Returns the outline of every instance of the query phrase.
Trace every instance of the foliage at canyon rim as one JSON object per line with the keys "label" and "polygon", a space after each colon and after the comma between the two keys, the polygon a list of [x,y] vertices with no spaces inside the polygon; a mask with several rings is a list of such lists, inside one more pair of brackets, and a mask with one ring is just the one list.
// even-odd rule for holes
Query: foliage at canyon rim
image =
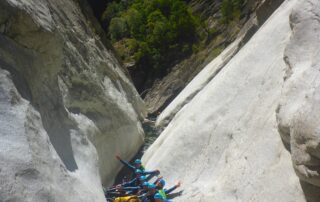
{"label": "foliage at canyon rim", "polygon": [[[202,50],[207,42],[208,38],[212,38],[217,35],[218,30],[209,26],[207,21],[191,11],[190,5],[188,5],[188,1],[178,0],[123,0],[119,1],[113,1],[108,4],[101,18],[104,27],[107,31],[110,39],[125,65],[130,68],[142,70],[148,79],[152,80],[165,76],[173,65],[194,53]],[[218,23],[223,26],[240,18],[241,13],[241,9],[245,3],[243,0],[224,0],[220,5],[221,19]]]}
{"label": "foliage at canyon rim", "polygon": [[161,68],[172,62],[175,58],[179,58],[184,56],[192,51],[192,44],[197,40],[197,36],[196,30],[199,25],[199,21],[189,10],[185,2],[178,0],[154,0],[150,1],[140,0],[136,0],[131,2],[112,2],[107,8],[103,16],[103,20],[107,21],[110,37],[114,44],[119,47],[125,47],[128,51],[128,57],[125,57],[126,54],[120,53],[125,60],[134,60],[138,66],[151,67],[153,71],[161,71]]}

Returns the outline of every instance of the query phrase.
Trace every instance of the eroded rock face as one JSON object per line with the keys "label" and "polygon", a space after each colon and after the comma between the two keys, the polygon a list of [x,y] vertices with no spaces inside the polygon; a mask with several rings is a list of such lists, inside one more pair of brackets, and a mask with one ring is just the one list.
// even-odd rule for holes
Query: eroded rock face
{"label": "eroded rock face", "polygon": [[191,92],[203,85],[202,89],[183,107],[176,105],[179,110],[153,145],[148,149],[143,158],[147,167],[160,169],[169,186],[179,179],[183,182],[183,194],[173,200],[178,201],[231,201],[274,201],[299,202],[306,201],[302,188],[292,166],[290,154],[283,145],[277,129],[276,114],[276,109],[280,100],[286,67],[283,57],[284,50],[289,41],[291,33],[289,18],[291,11],[301,1],[297,0],[286,0],[275,12],[240,51],[207,83],[203,82],[209,77],[204,73],[199,74],[203,79],[196,79],[200,82],[192,82],[188,88]]}
{"label": "eroded rock face", "polygon": [[[285,55],[285,59],[287,63],[287,68],[285,78],[286,80],[283,89],[282,98],[277,111],[277,116],[279,131],[284,142],[291,151],[293,165],[297,174],[301,180],[316,186],[320,187],[320,101],[320,82],[319,78],[320,74],[320,19],[320,2],[315,0],[308,0],[302,2],[293,12],[290,17],[290,22],[293,33],[290,42],[286,48]],[[318,193],[320,193],[320,189],[318,188]]]}
{"label": "eroded rock face", "polygon": [[[244,16],[237,25],[227,26],[220,23],[221,19],[221,15],[220,10],[222,1],[218,0],[191,0],[189,3],[193,11],[208,23],[209,27],[216,30],[215,34],[207,39],[206,47],[202,50],[175,65],[165,77],[155,82],[150,89],[148,89],[142,94],[146,93],[144,99],[148,112],[152,117],[165,109],[168,116],[164,117],[166,121],[158,120],[159,126],[166,126],[165,122],[172,120],[170,119],[175,115],[174,111],[169,112],[167,106],[171,105],[172,101],[176,101],[175,98],[180,96],[184,88],[188,88],[189,85],[199,72],[200,72],[204,69],[212,68],[213,64],[211,61],[216,58],[222,49],[227,49],[221,57],[215,61],[222,60],[219,64],[214,64],[221,67],[216,69],[221,69],[231,56],[243,47],[259,28],[281,4],[284,0],[247,0],[244,7],[242,10],[242,16]],[[189,93],[188,98],[190,100],[198,93],[194,91]],[[185,103],[180,103],[181,107],[188,102],[186,98]],[[213,73],[207,77],[214,77],[215,73]],[[231,45],[228,49],[227,45]],[[187,92],[190,90],[186,90],[183,92]]]}
{"label": "eroded rock face", "polygon": [[[56,193],[61,192],[62,198],[52,198],[44,196],[44,201],[72,201],[66,195],[70,191],[70,197],[89,193],[88,196],[77,196],[73,201],[98,201],[103,200],[101,183],[110,184],[120,167],[120,163],[114,158],[115,152],[127,159],[131,158],[143,143],[144,136],[140,121],[145,113],[144,105],[136,91],[110,50],[105,48],[82,13],[76,1],[54,0],[5,0],[0,2],[0,69],[9,71],[12,78],[7,78],[7,82],[1,82],[3,89],[9,88],[10,79],[21,97],[17,96],[29,110],[21,111],[17,110],[10,122],[14,125],[14,119],[21,119],[20,125],[1,136],[0,142],[4,144],[13,136],[17,133],[23,139],[27,139],[30,135],[26,130],[27,124],[35,122],[31,130],[40,131],[41,137],[33,136],[35,142],[45,141],[47,146],[33,148],[31,141],[16,142],[16,145],[21,145],[26,148],[24,153],[29,154],[29,160],[18,165],[10,165],[10,161],[17,162],[20,154],[18,150],[13,155],[13,159],[6,157],[6,151],[0,147],[1,163],[9,165],[4,169],[12,169],[12,173],[16,172],[20,165],[24,170],[35,169],[35,174],[49,179],[41,184],[37,177],[26,178],[24,188],[30,195],[35,194],[37,190],[33,186],[42,186],[46,189],[55,189],[55,185],[49,183],[59,184],[60,176],[66,176],[65,183]],[[2,197],[7,200],[20,190],[12,185],[20,183],[8,177],[1,179],[1,183],[12,192],[3,192]],[[38,161],[31,153],[47,153],[50,163]],[[1,108],[4,115],[10,112],[10,108],[5,107],[9,101],[2,101]],[[6,129],[6,122],[0,125],[0,130]],[[87,185],[77,191],[77,184]],[[4,116],[0,116],[5,121],[11,117]],[[37,160],[37,166],[29,163]],[[36,198],[30,198],[30,201],[40,201]],[[56,166],[64,171],[55,171]],[[28,116],[31,112],[36,115]]]}
{"label": "eroded rock face", "polygon": [[[189,70],[184,70],[179,73],[178,68],[173,70],[173,72],[167,76],[161,81],[161,85],[155,85],[156,89],[152,89],[147,95],[145,99],[148,109],[152,114],[158,110],[163,112],[161,114],[157,119],[156,127],[162,128],[166,126],[180,109],[186,104],[208,83],[243,46],[259,28],[281,4],[284,0],[265,0],[261,1],[249,1],[246,3],[256,10],[254,14],[242,28],[237,37],[222,53],[209,63],[205,60],[205,67],[201,70],[204,65],[197,64],[189,65],[184,65]],[[203,10],[208,2],[205,1],[200,4]],[[152,100],[151,102],[149,96],[154,100],[158,100],[155,105]],[[191,58],[190,61],[197,61],[197,58]],[[184,82],[186,77],[190,78],[188,82]],[[199,72],[203,76],[196,76]],[[178,94],[183,87],[185,89]],[[194,70],[198,68],[198,72]],[[193,75],[189,73],[193,71]],[[171,101],[169,105],[167,101]],[[193,4],[197,5],[195,1]],[[211,58],[209,55],[207,59]],[[161,87],[162,84],[165,88]]]}
{"label": "eroded rock face", "polygon": [[[50,142],[48,135],[43,127],[40,115],[30,104],[27,100],[23,99],[13,84],[11,76],[7,71],[0,69],[0,121],[1,128],[0,137],[0,178],[0,201],[24,201],[29,202],[52,201],[104,201],[103,193],[99,184],[100,180],[97,171],[97,167],[93,166],[91,183],[89,184],[84,180],[79,180],[76,176],[79,172],[69,173]],[[91,158],[97,155],[93,145],[85,135],[72,131],[72,138],[74,143],[79,142],[86,142],[86,144],[80,143],[83,149],[80,153],[89,157],[88,164],[97,165],[98,158]]]}

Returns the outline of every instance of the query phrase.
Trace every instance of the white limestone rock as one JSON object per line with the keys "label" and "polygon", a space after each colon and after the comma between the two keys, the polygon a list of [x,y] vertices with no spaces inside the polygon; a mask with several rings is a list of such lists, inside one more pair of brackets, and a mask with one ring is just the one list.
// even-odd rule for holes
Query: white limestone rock
{"label": "white limestone rock", "polygon": [[318,201],[320,196],[320,103],[320,82],[319,78],[320,64],[320,2],[316,0],[308,0],[300,3],[290,16],[290,22],[293,32],[290,42],[286,48],[285,57],[287,67],[281,100],[277,112],[277,118],[279,131],[285,143],[291,151],[293,165],[298,176],[302,180],[312,185],[318,187],[315,192],[318,193],[317,198],[313,194],[309,194],[309,201]]}
{"label": "white limestone rock", "polygon": [[[98,183],[87,183],[73,176],[74,174],[70,173],[63,164],[49,140],[48,135],[42,125],[41,118],[38,112],[31,106],[29,102],[22,98],[16,89],[11,79],[10,74],[6,71],[0,69],[0,124],[1,128],[0,137],[0,201],[6,202],[11,201],[18,202],[22,201],[27,202],[58,201],[78,202],[79,201],[105,201],[103,193]],[[89,143],[88,139],[79,133],[73,134],[82,141],[88,144],[82,144],[81,153],[94,152],[92,144]],[[88,159],[89,162],[97,165],[97,159]],[[100,181],[99,175],[95,175],[91,181],[97,180]],[[87,155],[91,157],[97,154],[96,153]],[[91,172],[97,170],[96,166]],[[73,149],[81,149],[76,146]]]}
{"label": "white limestone rock", "polygon": [[[113,157],[117,153],[125,159],[132,158],[144,142],[144,134],[140,122],[146,114],[144,104],[131,82],[110,50],[106,49],[82,13],[76,1],[68,0],[1,0],[0,5],[0,70],[6,69],[12,76],[12,81],[23,99],[37,116],[31,116],[30,120],[25,121],[27,112],[16,113],[11,119],[13,125],[15,119],[38,124],[32,127],[42,135],[34,138],[36,143],[44,138],[54,154],[47,152],[48,148],[43,146],[29,151],[30,141],[12,142],[12,148],[21,145],[26,148],[23,153],[48,153],[49,158],[56,158],[55,162],[40,164],[35,169],[37,173],[48,180],[35,179],[27,180],[25,184],[20,184],[7,176],[1,179],[6,199],[11,197],[10,193],[18,193],[21,186],[30,194],[30,201],[37,201],[31,195],[36,195],[38,189],[33,189],[33,184],[53,189],[63,180],[64,185],[57,191],[53,191],[50,195],[44,197],[42,201],[103,201],[102,189],[101,184],[110,185],[122,165]],[[4,158],[1,162],[5,167],[0,169],[13,170],[18,169],[19,165],[9,163],[11,158]],[[2,135],[0,141],[4,143],[9,141],[8,137],[16,135],[16,130],[7,130],[7,135]],[[22,130],[23,123],[18,126],[21,130],[18,135],[25,139],[29,137],[27,131]],[[30,157],[23,169],[33,169],[33,165],[27,163],[33,159]],[[22,155],[18,149],[13,155],[17,158]],[[5,105],[1,106],[4,114],[9,113]],[[0,131],[5,130],[6,124],[0,124]],[[0,151],[3,155],[6,147],[0,147]],[[5,121],[10,117],[0,115]],[[64,171],[55,171],[56,167],[60,168]],[[7,85],[7,81],[3,86],[4,90]],[[24,197],[22,192],[18,197]],[[18,187],[12,185],[16,183]],[[70,196],[66,197],[69,192]]]}
{"label": "white limestone rock", "polygon": [[[148,168],[159,168],[169,185],[180,179],[183,184],[183,194],[173,200],[178,201],[206,201],[210,202],[217,201],[276,201],[295,202],[306,201],[301,186],[292,166],[290,154],[285,148],[277,131],[276,110],[280,98],[286,66],[283,57],[284,50],[290,38],[291,32],[289,21],[289,16],[293,8],[300,1],[296,0],[288,0],[283,3],[250,40],[194,98],[179,111],[152,146],[148,149],[143,158]],[[194,81],[194,86],[190,85],[185,91],[198,87]],[[198,77],[208,77],[204,74],[200,73]],[[182,92],[183,95],[189,92]]]}
{"label": "white limestone rock", "polygon": [[157,118],[155,125],[159,128],[162,128],[168,125],[168,124],[176,114],[178,112],[196,96],[196,94],[202,90],[219,72],[223,67],[234,55],[239,49],[240,43],[242,40],[242,38],[238,38],[231,44],[218,56],[207,65],[185,88],[164,110]]}

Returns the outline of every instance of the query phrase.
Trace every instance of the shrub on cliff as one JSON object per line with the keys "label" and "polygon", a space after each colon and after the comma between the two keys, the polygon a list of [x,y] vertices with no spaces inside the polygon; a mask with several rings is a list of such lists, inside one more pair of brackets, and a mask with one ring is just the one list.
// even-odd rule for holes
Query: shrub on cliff
{"label": "shrub on cliff", "polygon": [[104,13],[102,18],[108,26],[110,36],[114,43],[125,38],[131,39],[126,41],[131,44],[125,45],[133,55],[129,56],[134,58],[137,66],[150,72],[150,66],[156,74],[162,71],[174,61],[192,52],[192,45],[196,40],[196,30],[199,25],[197,18],[192,15],[184,1],[180,0],[134,0],[128,1],[113,2],[109,5]]}
{"label": "shrub on cliff", "polygon": [[241,9],[245,2],[245,0],[223,0],[221,6],[222,21],[225,23],[227,23],[230,21],[234,19],[239,19],[241,14]]}

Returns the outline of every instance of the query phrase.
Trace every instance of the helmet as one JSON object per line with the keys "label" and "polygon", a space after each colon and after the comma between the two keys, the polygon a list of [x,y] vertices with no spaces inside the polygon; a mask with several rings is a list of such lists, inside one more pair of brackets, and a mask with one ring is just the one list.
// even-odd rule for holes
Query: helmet
{"label": "helmet", "polygon": [[143,184],[143,186],[147,186],[148,188],[149,184],[148,182],[143,182],[142,186]]}
{"label": "helmet", "polygon": [[141,181],[145,181],[146,179],[146,177],[144,176],[140,176],[139,179]]}
{"label": "helmet", "polygon": [[150,189],[155,189],[156,187],[154,184],[150,183],[148,185],[149,190]]}
{"label": "helmet", "polygon": [[154,199],[163,199],[162,195],[160,193],[156,193],[154,196]]}
{"label": "helmet", "polygon": [[143,162],[139,159],[136,159],[134,162],[134,164],[141,164]]}
{"label": "helmet", "polygon": [[165,180],[162,179],[158,182],[162,184],[162,186],[165,186]]}
{"label": "helmet", "polygon": [[137,173],[142,174],[142,170],[138,169],[136,169],[135,172],[135,174],[139,174]]}

